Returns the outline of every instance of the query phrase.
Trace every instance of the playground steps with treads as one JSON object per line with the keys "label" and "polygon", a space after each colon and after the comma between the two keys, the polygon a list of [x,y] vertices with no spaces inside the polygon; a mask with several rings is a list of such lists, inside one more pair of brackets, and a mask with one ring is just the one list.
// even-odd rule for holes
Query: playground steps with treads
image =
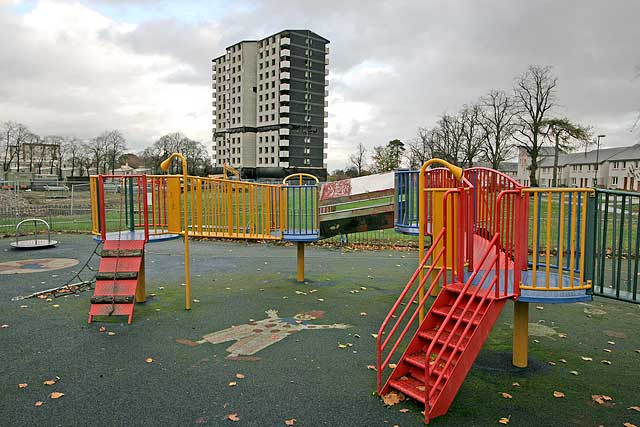
{"label": "playground steps with treads", "polygon": [[94,293],[91,299],[91,305],[88,322],[92,322],[94,316],[104,316],[117,315],[128,316],[128,323],[131,323],[136,299],[136,291],[140,285],[144,286],[144,252],[145,240],[106,240],[103,245],[99,270],[96,276],[96,283]]}
{"label": "playground steps with treads", "polygon": [[[439,294],[409,345],[388,380],[382,394],[386,394],[393,390],[399,391],[425,405],[425,419],[428,420],[446,413],[506,302],[505,298],[497,299],[492,292],[470,285],[463,294],[464,284],[452,284],[446,286]],[[427,378],[427,363],[431,364],[432,374]],[[429,355],[425,354],[434,343]],[[430,400],[425,404],[428,394]]]}

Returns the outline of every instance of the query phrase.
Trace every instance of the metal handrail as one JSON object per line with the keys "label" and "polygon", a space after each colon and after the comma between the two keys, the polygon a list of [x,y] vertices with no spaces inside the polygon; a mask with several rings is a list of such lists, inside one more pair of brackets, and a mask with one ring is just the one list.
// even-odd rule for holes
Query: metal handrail
{"label": "metal handrail", "polygon": [[43,219],[37,218],[29,218],[21,221],[17,224],[15,229],[16,235],[16,245],[19,245],[19,231],[21,226],[25,223],[30,222],[34,222],[34,233],[35,241],[37,242],[37,238],[38,234],[37,229],[37,223],[42,223],[47,227],[48,244],[52,243],[51,242],[50,229],[49,223]]}

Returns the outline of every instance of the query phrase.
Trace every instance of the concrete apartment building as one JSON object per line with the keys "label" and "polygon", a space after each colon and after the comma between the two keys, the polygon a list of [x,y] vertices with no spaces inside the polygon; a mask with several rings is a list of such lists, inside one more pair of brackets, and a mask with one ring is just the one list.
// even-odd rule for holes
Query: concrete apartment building
{"label": "concrete apartment building", "polygon": [[328,40],[308,30],[284,30],[258,41],[242,41],[226,48],[226,53],[212,60],[213,98],[213,160],[215,166],[220,167],[225,163],[239,170],[244,178],[280,178],[294,171],[311,173],[324,180],[326,176],[327,146],[326,142],[328,81]]}
{"label": "concrete apartment building", "polygon": [[[594,187],[640,191],[640,144],[631,146],[608,148],[603,148],[586,152],[561,153],[558,158],[557,181],[556,186],[573,187]],[[540,187],[553,187],[554,151],[552,147],[544,147],[541,151],[541,155],[538,161],[537,179]],[[530,158],[524,149],[520,149],[519,154],[517,180],[524,185],[530,185],[529,169],[530,163]]]}

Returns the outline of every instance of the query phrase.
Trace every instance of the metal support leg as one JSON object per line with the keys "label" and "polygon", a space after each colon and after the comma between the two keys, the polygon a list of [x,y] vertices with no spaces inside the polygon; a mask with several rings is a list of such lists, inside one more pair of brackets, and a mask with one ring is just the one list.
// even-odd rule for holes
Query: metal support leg
{"label": "metal support leg", "polygon": [[300,282],[304,282],[304,248],[305,248],[303,242],[298,242],[297,245],[297,281]]}
{"label": "metal support leg", "polygon": [[529,303],[514,301],[514,317],[513,324],[514,328],[513,337],[513,365],[517,367],[524,368],[528,366],[528,313]]}

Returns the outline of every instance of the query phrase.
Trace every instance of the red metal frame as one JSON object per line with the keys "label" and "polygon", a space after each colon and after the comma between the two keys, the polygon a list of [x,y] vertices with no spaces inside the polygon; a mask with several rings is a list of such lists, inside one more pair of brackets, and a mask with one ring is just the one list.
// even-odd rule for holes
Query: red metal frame
{"label": "red metal frame", "polygon": [[[98,214],[99,218],[100,233],[102,241],[106,241],[107,234],[106,217],[106,205],[104,187],[104,183],[105,179],[130,179],[133,185],[134,179],[138,189],[136,202],[138,209],[138,222],[135,222],[135,217],[131,219],[134,223],[134,227],[143,228],[145,242],[149,241],[149,220],[147,194],[147,179],[146,175],[98,175],[98,200],[101,201]],[[165,219],[166,217],[166,203],[165,205]]]}

